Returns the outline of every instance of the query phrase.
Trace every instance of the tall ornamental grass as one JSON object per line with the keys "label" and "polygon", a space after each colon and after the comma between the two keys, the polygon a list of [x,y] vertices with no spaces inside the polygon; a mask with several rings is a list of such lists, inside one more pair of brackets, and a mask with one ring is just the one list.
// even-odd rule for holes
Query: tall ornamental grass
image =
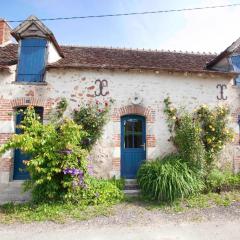
{"label": "tall ornamental grass", "polygon": [[197,177],[198,175],[193,172],[184,161],[182,161],[179,155],[172,154],[167,156],[162,159],[157,159],[153,161],[149,162],[145,162],[140,168],[138,172],[137,180],[140,187],[142,191],[143,195],[153,200],[168,202],[172,202],[177,199],[186,197],[195,193],[199,192],[203,189],[204,185],[201,179]]}

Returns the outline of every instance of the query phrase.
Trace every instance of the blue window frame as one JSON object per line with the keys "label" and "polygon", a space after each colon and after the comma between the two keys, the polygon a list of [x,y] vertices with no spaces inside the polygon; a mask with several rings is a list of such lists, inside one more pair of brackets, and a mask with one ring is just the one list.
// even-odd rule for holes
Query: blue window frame
{"label": "blue window frame", "polygon": [[45,57],[46,53],[47,41],[46,39],[36,38],[28,38],[30,39],[25,39],[21,40],[21,47],[19,60],[18,65],[17,79],[15,79],[19,82],[39,82],[43,81],[43,77],[45,70]]}

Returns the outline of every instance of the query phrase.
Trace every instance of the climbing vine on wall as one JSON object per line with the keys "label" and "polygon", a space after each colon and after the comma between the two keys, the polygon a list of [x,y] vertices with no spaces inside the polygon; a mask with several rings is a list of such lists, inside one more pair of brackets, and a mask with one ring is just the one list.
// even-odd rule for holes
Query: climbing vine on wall
{"label": "climbing vine on wall", "polygon": [[[178,133],[184,123],[183,118],[187,114],[196,127],[196,134],[198,134],[202,144],[205,150],[205,157],[206,165],[209,171],[213,168],[215,164],[220,151],[224,148],[226,144],[234,140],[234,136],[233,131],[229,126],[229,108],[225,106],[218,106],[211,108],[206,105],[202,105],[196,108],[192,113],[182,112],[178,110],[173,105],[169,97],[164,100],[164,112],[166,113],[169,130],[171,134],[171,139],[176,146],[176,140],[177,138],[176,133]],[[187,138],[188,138],[193,134],[185,135],[185,139],[178,141],[178,149],[186,143]]]}
{"label": "climbing vine on wall", "polygon": [[87,132],[88,134],[87,138],[85,139],[84,146],[90,151],[98,139],[102,136],[104,127],[106,124],[108,119],[108,115],[110,107],[113,101],[111,100],[109,101],[101,102],[97,101],[94,103],[83,105],[80,106],[79,109],[75,109],[73,113],[73,118],[75,122],[83,127],[83,130]]}

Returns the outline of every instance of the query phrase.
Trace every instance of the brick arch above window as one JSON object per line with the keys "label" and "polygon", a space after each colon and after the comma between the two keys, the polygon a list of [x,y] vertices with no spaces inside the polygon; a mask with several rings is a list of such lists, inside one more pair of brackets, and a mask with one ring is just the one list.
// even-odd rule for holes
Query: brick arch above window
{"label": "brick arch above window", "polygon": [[139,105],[128,105],[119,108],[115,108],[112,115],[112,120],[115,121],[120,121],[120,119],[122,116],[129,115],[138,115],[146,117],[146,121],[148,122],[152,122],[152,124],[155,120],[155,110],[154,110],[150,107],[146,107]]}
{"label": "brick arch above window", "polygon": [[25,97],[21,98],[17,98],[10,101],[10,103],[13,111],[15,108],[22,107],[32,106],[39,107],[43,107],[44,109],[43,115],[43,119],[45,120],[49,119],[50,114],[52,107],[54,104],[54,99],[49,98],[49,99],[38,98],[32,97]]}
{"label": "brick arch above window", "polygon": [[24,97],[22,98],[18,98],[11,100],[12,109],[13,108],[24,106],[35,106],[44,107],[46,103],[46,101],[44,99],[31,97]]}

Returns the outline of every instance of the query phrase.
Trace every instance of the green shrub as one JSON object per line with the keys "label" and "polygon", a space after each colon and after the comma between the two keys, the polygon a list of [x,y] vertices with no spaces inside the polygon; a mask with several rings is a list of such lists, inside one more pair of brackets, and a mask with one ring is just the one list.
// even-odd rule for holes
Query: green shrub
{"label": "green shrub", "polygon": [[193,120],[191,115],[186,113],[185,114],[181,116],[181,118],[176,124],[175,131],[174,142],[177,147],[182,160],[186,162],[191,169],[196,169],[196,172],[202,175],[203,175],[205,162],[205,150],[201,140],[201,130],[199,122],[197,120]]}
{"label": "green shrub", "polygon": [[[33,201],[38,203],[41,202],[72,201],[81,204],[98,204],[102,203],[106,204],[110,204],[122,199],[122,194],[119,188],[121,184],[119,181],[111,182],[103,180],[98,180],[92,177],[89,173],[89,167],[87,159],[88,148],[84,148],[82,142],[89,133],[83,130],[82,126],[69,119],[63,119],[55,123],[51,122],[43,125],[39,120],[39,116],[35,112],[33,107],[29,107],[24,113],[24,119],[19,127],[23,133],[18,135],[16,134],[0,148],[1,154],[12,148],[17,148],[31,156],[30,160],[24,162],[30,175],[30,179],[24,183],[26,191],[31,189]],[[61,108],[66,109],[66,102],[62,101]]]}
{"label": "green shrub", "polygon": [[86,105],[81,105],[79,109],[75,109],[73,113],[73,119],[77,124],[81,125],[84,131],[87,132],[87,138],[85,138],[83,143],[82,146],[90,151],[98,139],[102,136],[103,130],[104,127],[107,122],[109,109],[109,104],[111,103],[106,102],[103,104],[99,102],[96,102],[96,104]]}
{"label": "green shrub", "polygon": [[217,106],[211,109],[207,105],[203,105],[196,109],[194,116],[200,123],[202,131],[201,138],[205,148],[206,154],[206,169],[209,174],[216,166],[216,161],[219,154],[226,144],[231,142],[234,138],[233,130],[229,126],[229,118],[230,108],[223,106]]}
{"label": "green shrub", "polygon": [[86,188],[82,189],[76,188],[74,193],[68,196],[68,199],[74,202],[80,203],[80,204],[84,205],[88,205],[109,204],[113,204],[118,202],[122,200],[123,198],[123,192],[114,184],[108,180],[90,178],[86,183]]}
{"label": "green shrub", "polygon": [[[39,117],[35,114],[33,107],[29,107],[24,113],[24,119],[19,127],[23,130],[23,134],[16,134],[5,144],[0,148],[0,154],[12,148],[18,148],[31,156],[30,160],[24,162],[28,171],[31,176],[29,180],[25,182],[25,190],[32,190],[32,196],[34,201],[50,201],[62,199],[68,192],[72,190],[73,182],[79,181],[77,172],[81,172],[81,176],[85,178],[89,177],[86,157],[87,153],[86,150],[82,149],[79,143],[86,134],[83,130],[81,126],[68,119],[64,120],[61,125],[56,125],[52,123],[47,124],[43,124],[39,121]],[[64,174],[67,169],[72,169],[72,174]]]}
{"label": "green shrub", "polygon": [[115,186],[121,190],[123,190],[125,186],[125,180],[123,178],[117,179],[114,177],[112,179],[108,180],[110,182],[115,185]]}
{"label": "green shrub", "polygon": [[192,194],[200,192],[203,188],[203,184],[201,180],[197,176],[180,157],[179,155],[170,155],[161,159],[157,159],[154,161],[145,162],[140,168],[138,172],[137,179],[139,185],[142,191],[143,195],[153,200],[168,202],[172,202],[178,198],[186,197]]}
{"label": "green shrub", "polygon": [[240,174],[234,174],[230,171],[226,171],[218,169],[213,169],[208,175],[206,179],[206,190],[209,191],[216,192],[220,192],[223,190],[231,190],[235,188],[239,188],[240,186]]}

